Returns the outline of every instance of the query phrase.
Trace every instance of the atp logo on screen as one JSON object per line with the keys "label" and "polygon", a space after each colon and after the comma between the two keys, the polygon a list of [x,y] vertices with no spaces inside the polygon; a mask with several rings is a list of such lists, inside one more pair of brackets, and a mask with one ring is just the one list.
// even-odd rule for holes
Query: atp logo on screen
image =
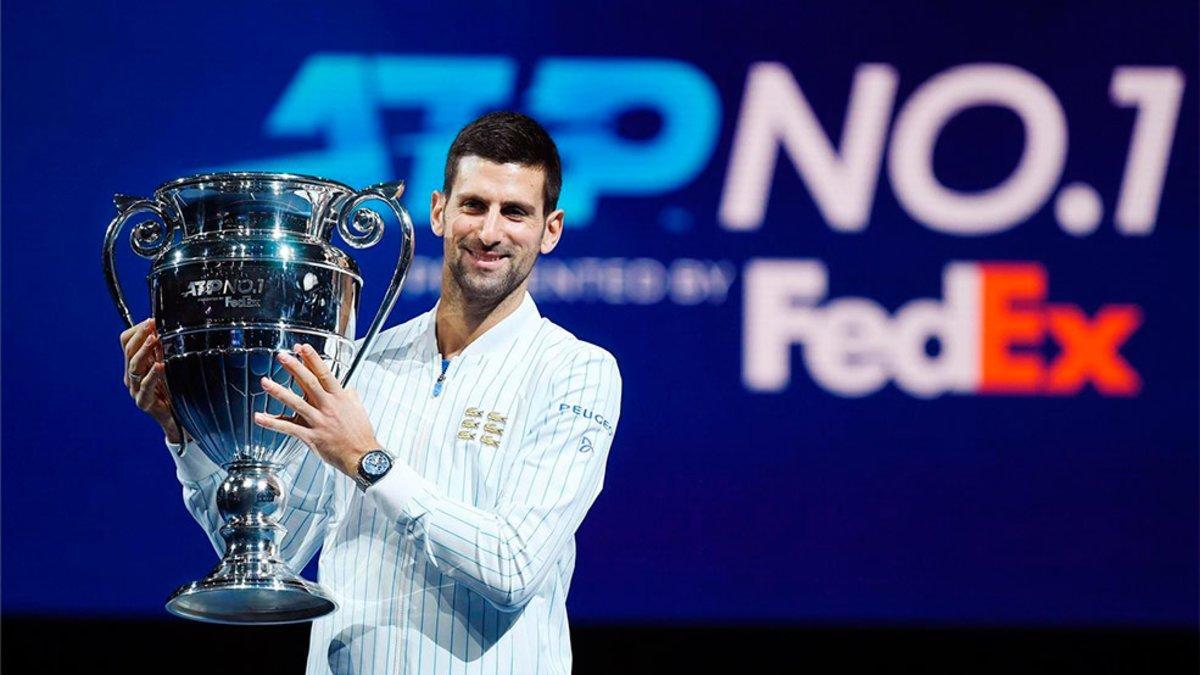
{"label": "atp logo on screen", "polygon": [[[353,185],[369,185],[397,174],[392,164],[395,157],[411,160],[407,182],[424,193],[441,187],[446,153],[457,131],[485,111],[516,106],[519,93],[522,108],[551,129],[559,148],[566,174],[559,205],[570,214],[572,226],[586,225],[593,219],[599,195],[654,195],[687,185],[705,167],[717,142],[721,113],[718,92],[708,76],[694,66],[677,60],[604,58],[546,58],[535,63],[530,84],[523,93],[517,90],[518,63],[512,58],[497,57],[316,54],[305,60],[265,122],[268,137],[321,140],[322,149],[230,164],[230,168],[328,175]],[[620,115],[636,110],[651,111],[658,121],[658,130],[648,138],[630,138],[619,132]],[[398,133],[385,128],[386,115],[414,111],[420,116],[420,130]],[[409,209],[417,220],[427,215],[428,204],[413,199]]]}

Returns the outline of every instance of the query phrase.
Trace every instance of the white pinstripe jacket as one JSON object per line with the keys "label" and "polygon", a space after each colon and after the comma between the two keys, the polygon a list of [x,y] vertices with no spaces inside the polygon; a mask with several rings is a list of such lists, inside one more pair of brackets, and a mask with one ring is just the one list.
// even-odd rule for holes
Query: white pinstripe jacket
{"label": "white pinstripe jacket", "polygon": [[[301,569],[320,546],[319,581],[339,598],[340,610],[313,623],[307,673],[569,673],[571,653],[565,603],[575,562],[574,533],[601,489],[605,464],[620,414],[621,378],[613,356],[541,317],[528,293],[519,308],[449,361],[441,387],[435,384],[444,367],[436,345],[434,309],[381,334],[352,381],[362,397],[380,441],[397,460],[389,475],[365,492],[306,448],[284,473],[291,492],[282,522],[288,531],[281,550],[295,571]],[[175,461],[187,508],[208,533],[218,552],[224,551],[214,493],[225,473],[190,445]]]}

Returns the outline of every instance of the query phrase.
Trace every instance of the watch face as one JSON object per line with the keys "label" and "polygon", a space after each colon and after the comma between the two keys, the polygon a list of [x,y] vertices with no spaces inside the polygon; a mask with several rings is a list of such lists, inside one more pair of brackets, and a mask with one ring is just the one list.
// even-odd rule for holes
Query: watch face
{"label": "watch face", "polygon": [[380,476],[387,472],[391,465],[391,461],[387,454],[379,450],[375,450],[364,456],[362,463],[363,471],[370,476]]}

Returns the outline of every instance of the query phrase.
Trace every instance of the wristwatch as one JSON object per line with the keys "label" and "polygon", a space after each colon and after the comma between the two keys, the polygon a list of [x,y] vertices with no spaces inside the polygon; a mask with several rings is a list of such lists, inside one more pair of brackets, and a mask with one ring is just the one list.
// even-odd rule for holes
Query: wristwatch
{"label": "wristwatch", "polygon": [[390,455],[382,449],[375,449],[368,452],[360,458],[357,468],[357,474],[354,478],[362,490],[366,490],[385,476],[393,466],[393,461]]}

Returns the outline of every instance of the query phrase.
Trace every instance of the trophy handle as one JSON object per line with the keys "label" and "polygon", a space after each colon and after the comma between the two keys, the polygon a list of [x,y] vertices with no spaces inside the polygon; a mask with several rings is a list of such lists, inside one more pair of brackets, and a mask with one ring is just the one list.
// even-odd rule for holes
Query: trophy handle
{"label": "trophy handle", "polygon": [[176,222],[168,216],[164,206],[158,201],[118,194],[114,196],[114,203],[119,213],[108,225],[102,249],[102,263],[108,288],[120,317],[128,327],[133,327],[134,323],[117,275],[114,247],[118,235],[127,220],[140,213],[147,213],[157,217],[158,221],[151,220],[141,223],[132,230],[130,239],[133,250],[143,258],[153,258],[169,245],[176,228]]}
{"label": "trophy handle", "polygon": [[398,261],[389,286],[363,341],[361,348],[356,351],[350,366],[341,379],[341,385],[347,384],[364,356],[371,348],[383,324],[392,311],[411,265],[414,253],[414,231],[411,219],[407,211],[398,201],[405,188],[403,180],[389,183],[382,183],[364,188],[343,205],[337,218],[338,230],[343,240],[353,248],[367,248],[377,243],[382,237],[384,229],[383,219],[373,211],[363,207],[365,203],[376,200],[384,202],[392,211],[401,225],[402,242]]}

